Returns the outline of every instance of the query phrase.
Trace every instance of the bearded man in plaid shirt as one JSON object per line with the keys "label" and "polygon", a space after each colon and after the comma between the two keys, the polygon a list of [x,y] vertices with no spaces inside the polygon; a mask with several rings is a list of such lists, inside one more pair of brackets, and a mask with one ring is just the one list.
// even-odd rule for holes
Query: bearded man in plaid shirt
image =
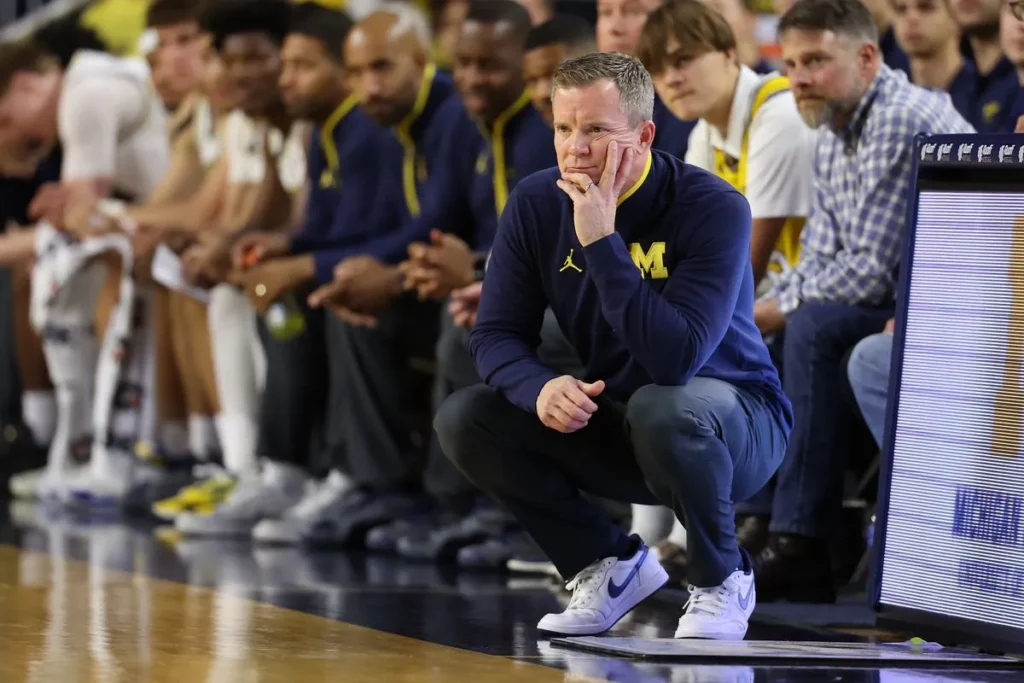
{"label": "bearded man in plaid shirt", "polygon": [[855,416],[840,392],[841,360],[860,339],[881,331],[892,314],[910,190],[915,135],[975,132],[955,110],[948,95],[911,85],[904,73],[892,70],[881,61],[876,28],[868,11],[859,0],[799,0],[780,20],[779,33],[786,70],[803,120],[819,130],[814,171],[814,204],[803,233],[800,261],[755,308],[755,319],[763,334],[781,335],[783,383],[794,409],[794,428],[773,492],[765,491],[748,504],[746,512],[754,513],[741,525],[740,538],[755,555],[756,589],[761,602],[782,599],[827,603],[835,600],[827,541],[835,529],[843,495],[844,473]]}

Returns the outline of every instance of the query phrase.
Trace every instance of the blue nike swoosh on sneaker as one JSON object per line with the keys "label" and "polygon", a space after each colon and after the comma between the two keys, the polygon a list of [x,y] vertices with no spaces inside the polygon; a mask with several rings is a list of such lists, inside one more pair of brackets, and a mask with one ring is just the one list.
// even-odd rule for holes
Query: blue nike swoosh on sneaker
{"label": "blue nike swoosh on sneaker", "polygon": [[754,585],[753,582],[744,596],[741,592],[738,596],[739,605],[744,612],[748,607],[751,597],[754,591]]}
{"label": "blue nike swoosh on sneaker", "polygon": [[608,593],[611,598],[615,599],[619,597],[625,588],[636,575],[648,556],[649,548],[645,545],[643,549],[641,557],[622,583],[621,585],[616,585],[613,578],[609,578],[608,587]]}

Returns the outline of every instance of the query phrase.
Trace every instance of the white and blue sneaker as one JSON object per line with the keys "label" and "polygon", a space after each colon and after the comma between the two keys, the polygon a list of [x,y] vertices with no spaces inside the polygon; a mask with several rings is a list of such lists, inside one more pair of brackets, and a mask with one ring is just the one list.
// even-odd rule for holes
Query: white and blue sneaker
{"label": "white and blue sneaker", "polygon": [[721,585],[709,588],[689,587],[689,598],[675,633],[675,638],[687,638],[725,640],[742,640],[747,632],[749,619],[755,608],[756,598],[754,575],[749,558],[745,552],[740,550],[745,566],[730,575]]}
{"label": "white and blue sneaker", "polygon": [[636,606],[663,586],[668,580],[668,576],[647,546],[641,542],[633,556],[625,560],[609,557],[597,561],[582,570],[568,582],[567,587],[573,594],[565,611],[558,614],[546,614],[538,624],[538,630],[548,633],[577,636],[596,635],[607,631]]}

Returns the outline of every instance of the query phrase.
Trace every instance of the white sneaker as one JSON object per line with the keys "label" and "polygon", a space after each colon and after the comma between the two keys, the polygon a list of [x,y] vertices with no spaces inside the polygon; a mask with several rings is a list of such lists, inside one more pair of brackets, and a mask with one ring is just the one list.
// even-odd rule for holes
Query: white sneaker
{"label": "white sneaker", "polygon": [[349,479],[339,472],[333,471],[322,484],[312,487],[299,503],[285,512],[282,517],[265,519],[258,523],[253,530],[253,540],[261,543],[290,545],[299,543],[306,532],[319,522],[332,516],[343,507],[344,496],[353,488]]}
{"label": "white sneaker", "polygon": [[37,483],[36,495],[39,500],[49,504],[68,505],[71,500],[71,491],[87,484],[91,477],[91,471],[88,464],[82,465],[72,465],[65,469],[48,468]]}
{"label": "white sneaker", "polygon": [[538,624],[538,629],[545,632],[569,635],[596,635],[607,631],[638,604],[662,587],[668,581],[668,577],[647,546],[642,543],[637,552],[628,560],[620,560],[615,557],[601,559],[579,572],[566,586],[573,593],[565,612],[545,615]]}
{"label": "white sneaker", "polygon": [[287,488],[267,481],[265,477],[251,477],[240,481],[222,505],[207,515],[187,513],[180,515],[175,521],[176,529],[186,536],[227,537],[250,537],[255,526],[263,519],[279,517],[301,500],[302,489]]}
{"label": "white sneaker", "polygon": [[11,494],[15,499],[24,500],[31,500],[36,498],[40,482],[47,471],[46,467],[45,468],[22,472],[11,476],[9,483],[9,487]]}
{"label": "white sneaker", "polygon": [[689,587],[690,596],[675,633],[675,638],[691,638],[725,640],[742,640],[747,632],[749,619],[755,608],[756,596],[753,570],[748,566],[746,570],[738,570],[729,576],[721,586],[707,588]]}

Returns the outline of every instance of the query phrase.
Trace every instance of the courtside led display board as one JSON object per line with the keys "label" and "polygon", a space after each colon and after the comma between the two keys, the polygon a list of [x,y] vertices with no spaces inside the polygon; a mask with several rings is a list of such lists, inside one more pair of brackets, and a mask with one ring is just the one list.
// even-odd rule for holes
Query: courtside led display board
{"label": "courtside led display board", "polygon": [[918,138],[915,150],[915,177],[901,270],[881,485],[876,526],[874,600],[882,620],[909,626],[919,633],[1014,652],[1024,652],[1024,136],[937,136]]}

